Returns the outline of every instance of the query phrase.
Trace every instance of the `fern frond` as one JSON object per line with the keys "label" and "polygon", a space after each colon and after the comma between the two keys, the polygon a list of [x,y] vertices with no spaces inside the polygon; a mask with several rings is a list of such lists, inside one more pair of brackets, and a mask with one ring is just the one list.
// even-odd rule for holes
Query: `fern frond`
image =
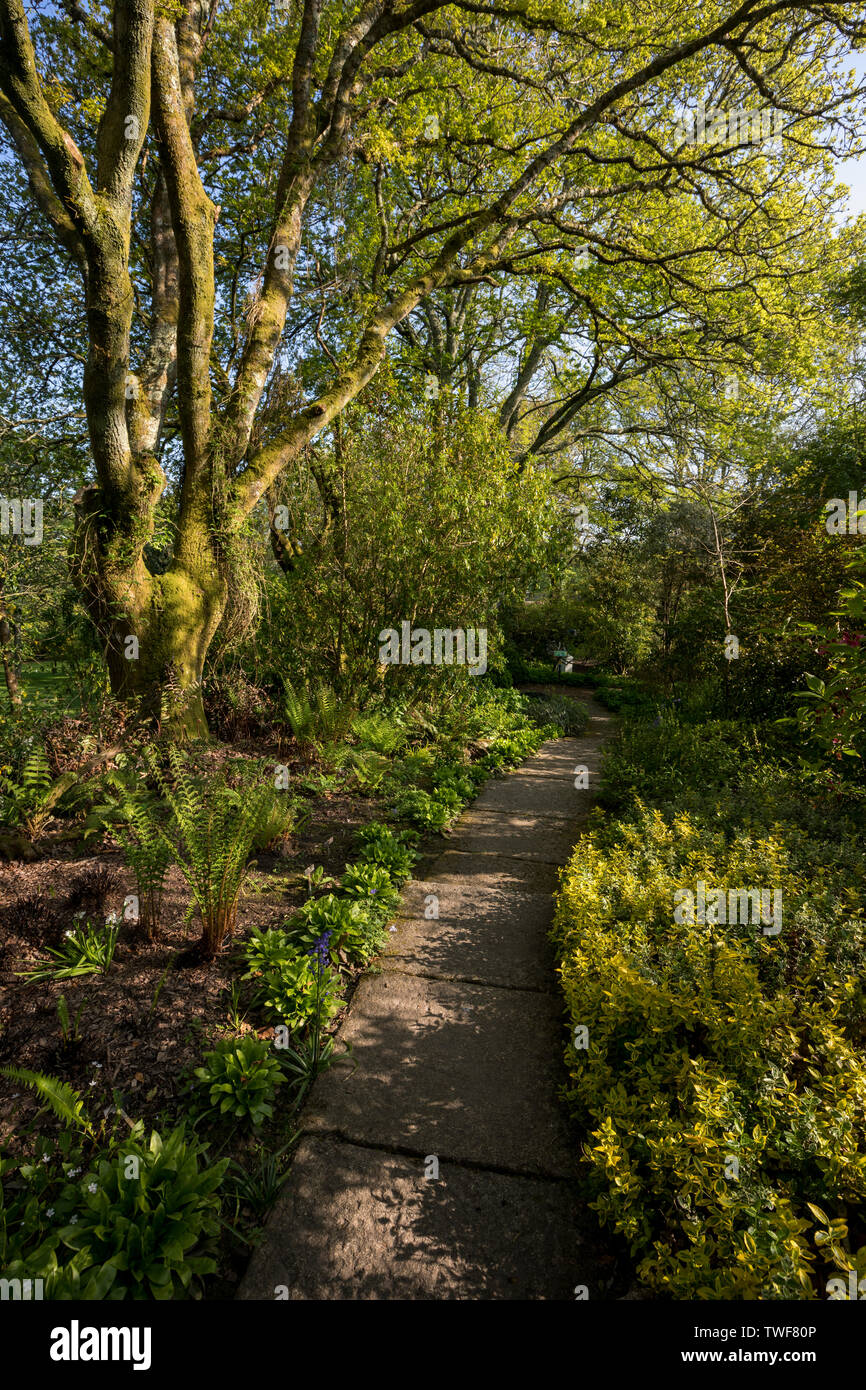
{"label": "fern frond", "polygon": [[69,1085],[58,1078],[17,1066],[0,1067],[0,1073],[35,1090],[65,1125],[78,1130],[89,1137],[93,1136],[93,1126],[84,1111],[84,1103],[80,1094]]}

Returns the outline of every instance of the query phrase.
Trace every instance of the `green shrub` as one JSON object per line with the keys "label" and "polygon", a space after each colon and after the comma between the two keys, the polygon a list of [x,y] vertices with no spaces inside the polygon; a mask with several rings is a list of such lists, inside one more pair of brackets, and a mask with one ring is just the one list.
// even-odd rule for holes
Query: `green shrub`
{"label": "green shrub", "polygon": [[351,731],[361,745],[380,755],[391,755],[398,751],[405,742],[406,734],[401,722],[396,718],[381,712],[377,712],[357,717],[352,721]]}
{"label": "green shrub", "polygon": [[194,1071],[201,1090],[207,1093],[207,1109],[218,1109],[219,1113],[250,1122],[255,1128],[273,1114],[273,1101],[275,1090],[285,1079],[271,1045],[255,1036],[248,1035],[244,1037],[221,1039],[213,1050],[204,1055],[204,1064]]}
{"label": "green shrub", "polygon": [[[627,730],[606,768],[605,787],[619,818],[596,811],[565,872],[553,929],[571,1025],[568,1101],[586,1132],[595,1210],[639,1256],[639,1276],[653,1292],[683,1299],[777,1299],[825,1296],[811,1236],[814,1202],[840,1217],[866,1200],[866,1056],[864,1052],[866,933],[861,907],[865,866],[853,840],[846,847],[808,811],[801,821],[777,818],[787,804],[785,773],[768,769],[754,731],[726,723],[691,729],[668,719],[660,740],[645,723]],[[674,894],[699,883],[728,890],[747,884],[781,889],[784,919],[780,933],[765,934],[760,925],[677,923]],[[663,804],[642,806],[637,789]]]}
{"label": "green shrub", "polygon": [[339,886],[347,897],[364,902],[369,910],[383,919],[387,919],[400,901],[400,896],[393,884],[388,870],[382,865],[361,862],[347,865]]}
{"label": "green shrub", "polygon": [[333,894],[327,894],[320,898],[308,900],[291,918],[288,929],[289,940],[299,949],[309,954],[327,932],[329,953],[332,960],[342,954],[352,962],[364,964],[381,948],[385,939],[380,916],[356,898],[340,898]]}
{"label": "green shrub", "polygon": [[437,832],[447,828],[460,812],[463,803],[456,791],[445,787],[435,795],[417,787],[400,788],[389,804],[389,811],[396,819],[408,822],[420,831]]}

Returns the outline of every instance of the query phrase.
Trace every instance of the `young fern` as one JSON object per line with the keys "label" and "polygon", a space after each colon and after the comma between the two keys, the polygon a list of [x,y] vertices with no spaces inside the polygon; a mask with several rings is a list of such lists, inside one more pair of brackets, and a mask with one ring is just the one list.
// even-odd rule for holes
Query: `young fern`
{"label": "young fern", "polygon": [[23,764],[19,781],[10,785],[9,789],[2,798],[6,805],[0,804],[0,821],[10,821],[22,826],[31,840],[37,839],[50,819],[55,806],[62,796],[76,781],[75,773],[67,773],[53,780],[44,747],[38,743],[28,754]]}
{"label": "young fern", "polygon": [[290,684],[286,682],[284,700],[285,713],[294,737],[299,744],[314,747],[334,744],[345,737],[356,714],[355,708],[349,703],[341,700],[332,688],[325,684],[318,686],[312,699],[306,691],[296,692]]}
{"label": "young fern", "polygon": [[178,750],[172,747],[168,751],[170,776],[166,776],[151,754],[149,764],[173,813],[178,842],[172,849],[189,886],[202,923],[201,951],[205,958],[212,959],[234,931],[240,893],[247,874],[247,863],[271,799],[271,787],[266,784],[256,791],[240,793],[217,781],[205,782],[188,771]]}
{"label": "young fern", "polygon": [[172,846],[148,808],[139,800],[128,798],[123,803],[123,812],[127,823],[115,826],[115,833],[125,852],[126,861],[134,874],[139,902],[140,921],[145,928],[149,939],[154,941],[159,931],[159,916],[166,873],[173,856]]}

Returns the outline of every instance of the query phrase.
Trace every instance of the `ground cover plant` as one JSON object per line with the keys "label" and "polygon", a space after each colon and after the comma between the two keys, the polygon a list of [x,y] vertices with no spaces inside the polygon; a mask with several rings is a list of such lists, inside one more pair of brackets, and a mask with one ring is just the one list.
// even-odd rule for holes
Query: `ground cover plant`
{"label": "ground cover plant", "polygon": [[[681,1299],[811,1299],[827,1297],[828,1280],[853,1267],[860,1278],[866,1253],[866,1048],[863,809],[856,797],[835,805],[823,790],[804,795],[800,770],[774,729],[732,722],[685,723],[669,711],[661,718],[630,722],[605,763],[603,803],[565,871],[554,932],[571,1029],[568,1102],[584,1128],[594,1207],[605,1225],[628,1241],[642,1282],[653,1294]],[[679,892],[698,893],[698,884],[725,895],[721,913],[676,912]],[[759,914],[735,912],[745,885],[762,885],[780,911]],[[828,1243],[826,1229],[834,1221],[846,1236]]]}

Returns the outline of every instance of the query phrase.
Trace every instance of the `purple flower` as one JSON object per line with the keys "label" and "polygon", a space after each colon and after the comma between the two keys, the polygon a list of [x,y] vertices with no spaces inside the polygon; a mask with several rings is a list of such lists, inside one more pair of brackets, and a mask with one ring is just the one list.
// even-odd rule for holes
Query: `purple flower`
{"label": "purple flower", "polygon": [[329,944],[332,932],[329,928],[316,940],[309,954],[317,959],[319,971],[324,969],[328,963],[330,951]]}

